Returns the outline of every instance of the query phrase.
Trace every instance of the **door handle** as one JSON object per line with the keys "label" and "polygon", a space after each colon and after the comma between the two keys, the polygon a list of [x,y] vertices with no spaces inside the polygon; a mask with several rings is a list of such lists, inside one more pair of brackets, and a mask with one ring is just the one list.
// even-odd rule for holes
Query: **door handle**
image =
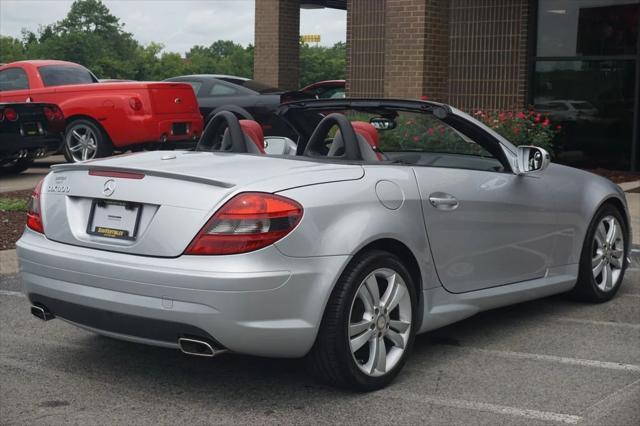
{"label": "door handle", "polygon": [[453,196],[449,194],[440,192],[430,194],[428,199],[431,205],[436,208],[443,210],[455,210],[459,205],[458,200]]}

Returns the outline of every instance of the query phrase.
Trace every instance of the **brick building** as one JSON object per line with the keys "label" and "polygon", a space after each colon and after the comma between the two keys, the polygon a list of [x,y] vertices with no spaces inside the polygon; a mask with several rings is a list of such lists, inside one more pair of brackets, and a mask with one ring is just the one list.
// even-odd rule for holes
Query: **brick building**
{"label": "brick building", "polygon": [[587,167],[601,166],[619,169],[640,168],[639,104],[640,54],[638,37],[640,0],[256,0],[255,78],[288,89],[297,88],[298,79],[299,7],[329,7],[347,10],[347,92],[350,97],[427,97],[432,100],[443,101],[468,111],[480,109],[515,110],[533,106],[563,126],[561,161]]}

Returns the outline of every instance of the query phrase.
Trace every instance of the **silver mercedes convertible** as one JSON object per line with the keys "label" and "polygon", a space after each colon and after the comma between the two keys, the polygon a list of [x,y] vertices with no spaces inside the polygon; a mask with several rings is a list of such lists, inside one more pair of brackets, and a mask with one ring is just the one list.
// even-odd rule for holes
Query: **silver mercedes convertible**
{"label": "silver mercedes convertible", "polygon": [[551,163],[548,152],[534,146],[516,147],[477,120],[445,104],[405,100],[343,99],[285,103],[274,117],[284,134],[264,137],[263,130],[272,127],[223,110],[210,121],[195,151],[155,151],[57,166],[39,183],[31,198],[26,231],[17,244],[22,281],[34,315],[43,320],[58,318],[96,333],[130,341],[172,348],[197,356],[213,356],[227,352],[277,357],[305,357],[313,374],[330,384],[363,391],[384,387],[402,370],[416,335],[466,318],[481,311],[565,292],[588,302],[606,302],[619,290],[627,264],[631,237],[625,194],[612,182],[582,171]]}

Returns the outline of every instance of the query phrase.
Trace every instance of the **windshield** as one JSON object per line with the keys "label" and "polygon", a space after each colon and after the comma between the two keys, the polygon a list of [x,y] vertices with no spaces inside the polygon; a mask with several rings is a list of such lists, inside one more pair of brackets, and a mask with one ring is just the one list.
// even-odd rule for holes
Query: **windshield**
{"label": "windshield", "polygon": [[[450,114],[443,118],[438,118],[430,112],[395,108],[346,108],[337,107],[326,111],[315,109],[293,108],[285,113],[286,120],[299,132],[301,139],[298,155],[302,153],[310,137],[320,122],[326,115],[337,112],[346,116],[353,126],[356,122],[359,128],[373,127],[375,149],[380,152],[383,159],[393,162],[420,166],[449,167],[493,171],[505,171],[503,156],[498,144],[487,140],[486,135],[478,133],[474,126]],[[343,151],[334,145],[339,131],[335,125],[328,133],[323,146],[315,150],[318,154],[338,159]]]}
{"label": "windshield", "polygon": [[53,86],[58,86],[80,84],[86,84],[97,83],[98,81],[92,73],[83,67],[70,65],[47,65],[38,68],[40,74],[44,85],[48,87]]}

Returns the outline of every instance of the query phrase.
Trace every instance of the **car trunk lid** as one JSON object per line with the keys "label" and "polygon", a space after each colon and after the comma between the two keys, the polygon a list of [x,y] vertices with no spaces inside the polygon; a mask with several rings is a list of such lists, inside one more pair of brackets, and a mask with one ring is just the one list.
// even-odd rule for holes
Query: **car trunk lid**
{"label": "car trunk lid", "polygon": [[198,112],[198,104],[192,87],[185,83],[148,83],[153,112],[157,114],[168,114]]}
{"label": "car trunk lid", "polygon": [[185,152],[156,151],[132,155],[124,155],[103,160],[55,166],[43,184],[42,205],[44,227],[47,238],[59,242],[105,250],[160,257],[178,257],[214,212],[235,193],[246,191],[260,191],[273,192],[291,187],[338,180],[360,179],[363,174],[362,167],[355,165],[330,165],[311,162],[261,156],[198,152]]}

